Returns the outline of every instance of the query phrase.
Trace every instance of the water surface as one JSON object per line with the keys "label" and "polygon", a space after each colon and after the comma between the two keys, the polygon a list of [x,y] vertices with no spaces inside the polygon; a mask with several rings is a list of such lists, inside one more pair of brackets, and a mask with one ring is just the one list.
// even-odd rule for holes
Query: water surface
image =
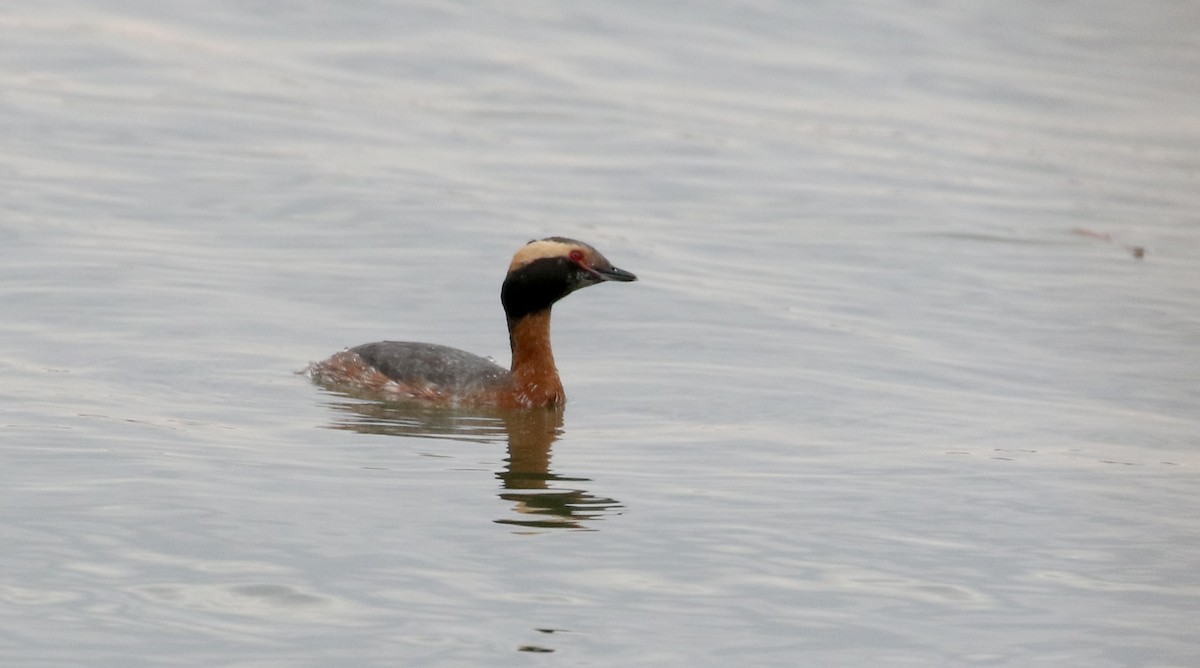
{"label": "water surface", "polygon": [[[1200,365],[1200,13],[1187,3],[1010,3],[988,7],[907,3],[528,4],[360,2],[327,7],[217,2],[194,8],[157,3],[61,1],[0,15],[0,182],[6,212],[0,220],[0,490],[0,658],[8,665],[490,665],[1189,666],[1198,663]],[[434,341],[507,361],[498,286],[511,253],[528,239],[556,233],[586,240],[641,280],[577,293],[555,308],[555,349],[570,401],[562,414],[482,414],[377,404],[322,391],[294,372],[343,347],[385,338]]]}

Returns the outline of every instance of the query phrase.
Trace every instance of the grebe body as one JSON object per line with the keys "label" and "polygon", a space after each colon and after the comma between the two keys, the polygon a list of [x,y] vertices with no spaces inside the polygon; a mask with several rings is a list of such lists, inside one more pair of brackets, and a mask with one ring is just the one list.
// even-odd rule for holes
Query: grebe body
{"label": "grebe body", "polygon": [[575,290],[606,281],[627,282],[637,280],[633,274],[615,267],[597,250],[585,243],[561,236],[531,241],[514,255],[501,289],[501,300],[507,319],[512,361],[509,370],[475,354],[445,346],[425,343],[386,341],[364,344],[339,353],[308,368],[311,378],[323,385],[436,403],[523,408],[556,406],[566,399],[553,356],[550,340],[550,315],[553,304]]}

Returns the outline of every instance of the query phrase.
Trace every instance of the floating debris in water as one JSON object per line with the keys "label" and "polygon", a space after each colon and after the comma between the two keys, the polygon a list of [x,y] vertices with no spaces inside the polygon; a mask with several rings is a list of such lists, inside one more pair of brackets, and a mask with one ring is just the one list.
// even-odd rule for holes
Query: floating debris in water
{"label": "floating debris in water", "polygon": [[[1116,243],[1110,234],[1098,232],[1083,228],[1073,228],[1071,232],[1079,236],[1101,240],[1111,243]],[[1133,245],[1121,244],[1121,246],[1130,252],[1135,259],[1143,259],[1145,255],[1145,247],[1138,245]]]}

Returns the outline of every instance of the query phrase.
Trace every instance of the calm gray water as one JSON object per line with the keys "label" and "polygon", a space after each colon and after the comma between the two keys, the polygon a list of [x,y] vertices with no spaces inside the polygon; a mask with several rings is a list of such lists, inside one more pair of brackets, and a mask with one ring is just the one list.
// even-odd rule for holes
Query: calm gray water
{"label": "calm gray water", "polygon": [[[1200,666],[1200,121],[1200,5],[1183,2],[825,3],[163,2],[64,0],[0,8],[0,545],[0,664],[16,666],[702,666]],[[511,254],[528,239],[556,233],[585,239],[642,280],[577,293],[556,308],[555,349],[571,402],[561,415],[472,414],[377,405],[324,392],[293,372],[346,346],[386,338],[442,342],[507,361],[498,285]]]}

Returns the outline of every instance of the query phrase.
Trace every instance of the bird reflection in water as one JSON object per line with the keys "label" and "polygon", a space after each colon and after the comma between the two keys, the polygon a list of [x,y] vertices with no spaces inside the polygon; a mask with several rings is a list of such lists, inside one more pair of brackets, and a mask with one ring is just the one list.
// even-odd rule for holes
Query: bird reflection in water
{"label": "bird reflection in water", "polygon": [[349,401],[330,401],[329,406],[342,414],[330,427],[362,433],[483,443],[507,442],[508,454],[504,468],[494,474],[501,483],[500,498],[513,503],[514,516],[493,521],[533,530],[561,528],[581,530],[594,530],[583,523],[620,512],[621,506],[616,500],[597,496],[577,487],[590,479],[558,475],[550,470],[551,446],[563,432],[563,405],[549,408],[508,410],[492,408],[449,408],[410,402]]}

